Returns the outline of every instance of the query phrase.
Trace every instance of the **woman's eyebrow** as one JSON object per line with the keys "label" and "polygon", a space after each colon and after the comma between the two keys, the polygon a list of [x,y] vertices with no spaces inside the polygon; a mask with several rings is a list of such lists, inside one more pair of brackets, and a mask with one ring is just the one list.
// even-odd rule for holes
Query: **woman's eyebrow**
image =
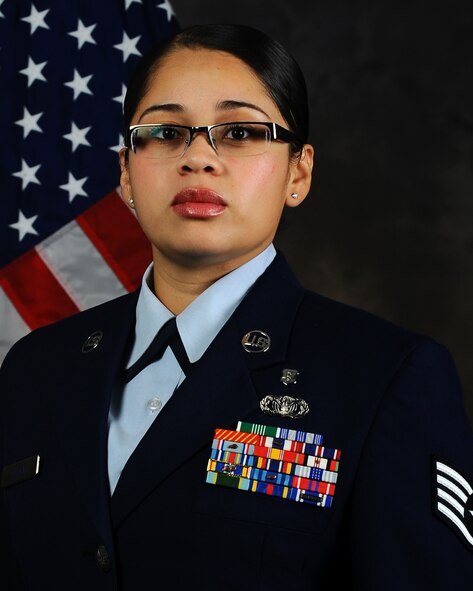
{"label": "woman's eyebrow", "polygon": [[[223,101],[218,102],[216,106],[218,111],[229,111],[244,108],[255,110],[262,114],[269,119],[269,115],[261,108],[255,104],[239,100],[228,99]],[[182,104],[174,103],[165,103],[163,104],[159,104],[153,105],[144,110],[140,116],[138,121],[141,121],[148,114],[156,112],[160,112],[181,113],[185,112],[185,108]]]}
{"label": "woman's eyebrow", "polygon": [[141,121],[143,117],[149,114],[154,112],[161,111],[175,113],[181,113],[185,111],[184,106],[180,104],[172,103],[166,103],[164,104],[159,104],[153,105],[144,110],[140,116],[138,121]]}
{"label": "woman's eyebrow", "polygon": [[247,108],[258,111],[264,115],[269,119],[269,116],[263,109],[256,105],[245,101],[235,100],[223,100],[216,105],[218,110],[228,111],[243,108]]}

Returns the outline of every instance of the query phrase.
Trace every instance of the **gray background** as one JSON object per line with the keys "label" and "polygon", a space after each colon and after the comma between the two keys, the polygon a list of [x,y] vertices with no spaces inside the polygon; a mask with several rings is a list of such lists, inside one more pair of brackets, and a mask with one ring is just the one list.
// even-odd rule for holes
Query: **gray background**
{"label": "gray background", "polygon": [[288,216],[277,240],[304,285],[325,295],[368,310],[405,327],[428,334],[447,345],[455,357],[464,387],[468,412],[473,421],[473,83],[471,59],[473,55],[473,10],[471,2],[419,3],[294,0],[241,0],[232,3],[221,0],[172,0],[181,26],[210,22],[236,22],[258,27],[284,44],[300,63],[308,82],[312,113],[311,140],[317,150],[313,188],[307,201]]}

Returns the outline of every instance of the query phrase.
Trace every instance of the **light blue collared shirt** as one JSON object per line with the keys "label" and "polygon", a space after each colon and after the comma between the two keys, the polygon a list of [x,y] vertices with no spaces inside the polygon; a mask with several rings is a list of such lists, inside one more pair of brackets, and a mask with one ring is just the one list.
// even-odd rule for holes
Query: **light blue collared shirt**
{"label": "light blue collared shirt", "polygon": [[[165,404],[186,377],[169,346],[161,359],[147,366],[120,391],[113,398],[109,414],[108,467],[110,487],[112,494],[128,459]],[[177,326],[189,359],[193,363],[199,360],[254,283],[274,259],[276,252],[272,243],[262,253],[212,284],[176,317]],[[165,322],[174,316],[157,298],[148,284],[153,268],[150,264],[143,277],[142,285],[136,308],[135,341],[127,364],[128,368],[142,355]]]}

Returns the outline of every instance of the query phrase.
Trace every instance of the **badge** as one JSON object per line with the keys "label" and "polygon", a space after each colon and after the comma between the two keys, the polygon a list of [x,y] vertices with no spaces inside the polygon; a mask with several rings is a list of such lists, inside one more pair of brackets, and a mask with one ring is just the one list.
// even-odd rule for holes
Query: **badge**
{"label": "badge", "polygon": [[434,458],[433,463],[433,507],[435,515],[454,531],[463,543],[467,546],[470,551],[473,551],[473,487],[463,475],[445,461],[438,458]]}
{"label": "badge", "polygon": [[2,469],[0,488],[5,488],[33,478],[39,474],[40,462],[40,455],[35,455],[30,457],[6,466]]}
{"label": "badge", "polygon": [[338,476],[341,454],[340,450],[323,446],[323,439],[321,435],[267,425],[239,422],[236,430],[216,429],[210,457],[208,461],[206,483],[274,496],[323,508],[330,508],[333,502]]}
{"label": "badge", "polygon": [[280,380],[284,385],[295,384],[297,383],[297,377],[299,374],[298,370],[292,369],[283,369],[282,374]]}
{"label": "badge", "polygon": [[86,340],[82,346],[82,353],[87,353],[95,349],[99,344],[103,337],[103,331],[94,331]]}
{"label": "badge", "polygon": [[283,417],[287,417],[295,419],[300,418],[308,414],[309,410],[309,406],[307,402],[300,398],[294,398],[290,396],[278,396],[266,395],[260,402],[260,407],[263,412],[270,415],[275,415]]}
{"label": "badge", "polygon": [[249,353],[261,353],[265,352],[269,350],[271,344],[271,340],[269,336],[265,333],[259,330],[252,330],[245,334],[242,339],[241,343],[245,351]]}

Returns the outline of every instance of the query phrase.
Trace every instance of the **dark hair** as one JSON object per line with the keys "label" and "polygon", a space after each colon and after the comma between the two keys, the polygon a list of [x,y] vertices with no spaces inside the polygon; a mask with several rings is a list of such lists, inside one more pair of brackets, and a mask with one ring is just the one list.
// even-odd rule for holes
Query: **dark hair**
{"label": "dark hair", "polygon": [[147,91],[152,77],[165,57],[181,48],[200,48],[226,52],[240,59],[254,71],[283,116],[289,128],[302,141],[291,144],[292,155],[300,152],[303,143],[307,141],[309,122],[309,116],[306,84],[299,66],[292,56],[285,50],[283,46],[260,31],[243,25],[225,25],[209,24],[193,26],[183,30],[173,37],[151,48],[141,60],[129,83],[124,105],[125,141],[129,145],[128,130],[139,103]]}

